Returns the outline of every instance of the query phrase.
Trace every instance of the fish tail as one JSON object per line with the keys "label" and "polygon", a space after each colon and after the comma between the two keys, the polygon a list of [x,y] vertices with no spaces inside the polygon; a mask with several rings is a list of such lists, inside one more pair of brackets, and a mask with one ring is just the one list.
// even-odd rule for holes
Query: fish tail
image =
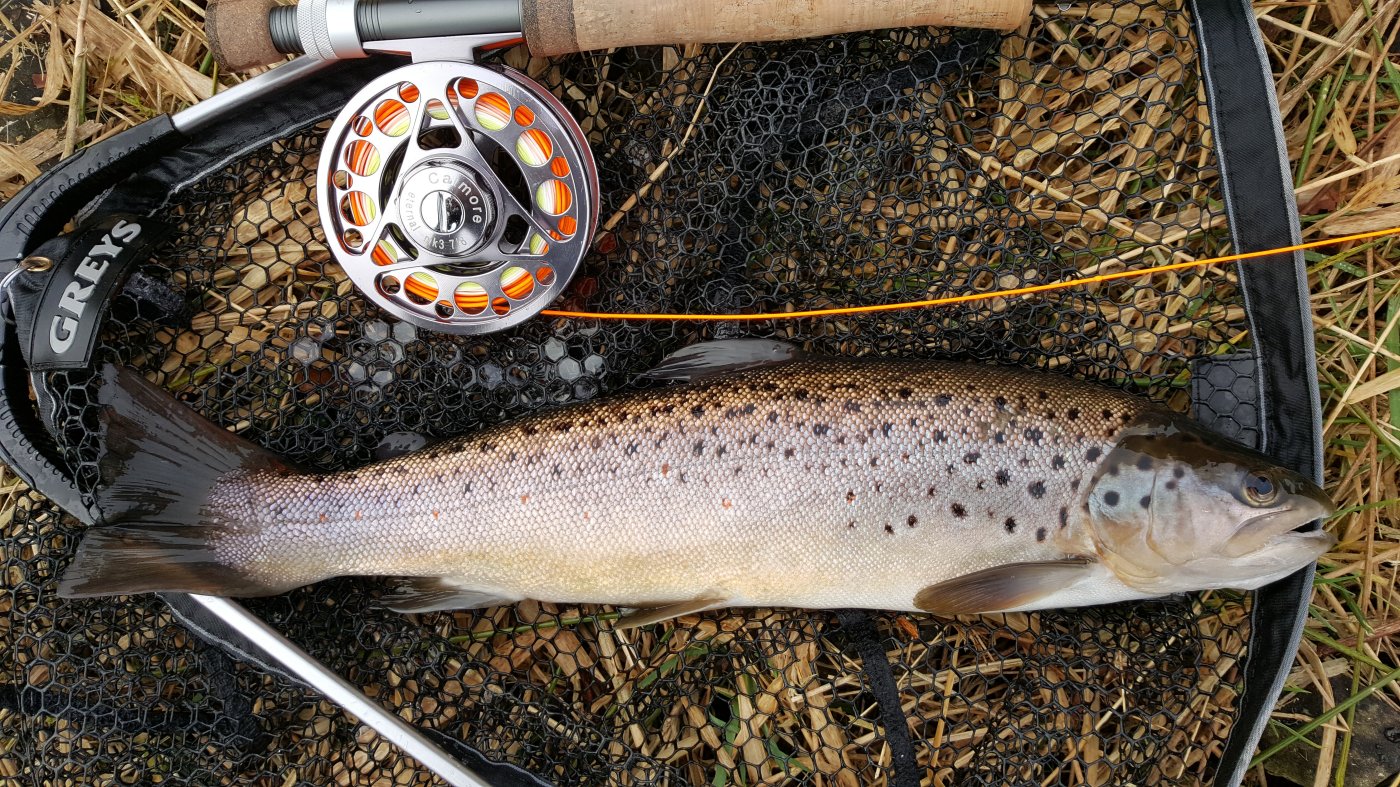
{"label": "fish tail", "polygon": [[235,596],[270,595],[290,589],[267,582],[219,561],[214,544],[234,527],[209,503],[212,490],[221,479],[244,472],[292,472],[286,462],[217,426],[132,371],[107,364],[103,369],[97,390],[105,448],[99,464],[103,483],[95,499],[103,521],[114,524],[89,528],[60,581],[59,596],[88,597],[155,591],[176,591]]}

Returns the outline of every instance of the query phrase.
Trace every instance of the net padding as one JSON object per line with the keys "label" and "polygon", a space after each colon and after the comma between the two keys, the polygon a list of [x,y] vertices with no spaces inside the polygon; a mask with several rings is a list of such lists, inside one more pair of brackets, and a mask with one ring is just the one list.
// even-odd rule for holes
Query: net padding
{"label": "net padding", "polygon": [[[769,311],[890,302],[1034,284],[1141,264],[1221,253],[1225,225],[1189,16],[1174,1],[1039,8],[1024,34],[897,30],[790,43],[652,48],[533,61],[517,49],[502,58],[548,86],[577,116],[599,161],[603,209],[599,238],[563,305],[609,311]],[[857,785],[1186,784],[1208,781],[1230,729],[1247,639],[1248,599],[1223,594],[1096,609],[951,620],[878,613],[855,627],[826,612],[735,609],[627,633],[612,630],[613,610],[528,602],[502,609],[405,617],[374,607],[382,582],[336,579],[249,607],[403,718],[559,784]],[[1130,389],[1183,410],[1191,408],[1191,361],[1234,350],[1245,340],[1245,312],[1231,268],[1208,268],[1021,299],[1000,298],[953,308],[745,326],[540,320],[482,338],[436,335],[392,320],[361,299],[327,253],[314,210],[313,177],[324,125],[278,139],[174,193],[164,213],[182,227],[145,270],[184,296],[194,317],[177,329],[137,318],[108,324],[101,356],[144,371],[210,419],[304,465],[329,470],[367,463],[388,434],[457,435],[538,409],[624,390],[670,350],[713,336],[773,335],[833,353],[955,357],[1025,365]],[[154,597],[63,602],[53,588],[82,528],[46,501],[15,487],[4,547],[6,683],[0,690],[0,776],[37,784],[433,784],[436,779],[309,690],[231,659],[187,632]],[[94,488],[98,447],[86,374],[52,373],[55,430],[82,488]],[[874,686],[871,675],[891,677],[898,708]],[[1250,433],[1206,405],[1197,417]],[[896,767],[900,746],[911,746],[916,769]]]}

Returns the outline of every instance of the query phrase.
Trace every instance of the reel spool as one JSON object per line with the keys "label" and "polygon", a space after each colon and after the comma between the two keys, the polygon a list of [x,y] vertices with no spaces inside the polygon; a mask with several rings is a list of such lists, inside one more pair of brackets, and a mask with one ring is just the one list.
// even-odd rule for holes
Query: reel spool
{"label": "reel spool", "polygon": [[359,91],[332,123],[318,169],[318,208],[331,252],[363,295],[394,316],[423,328],[460,334],[481,334],[511,327],[540,312],[564,290],[589,248],[599,213],[596,165],[580,127],[553,96],[514,69],[453,61],[418,62],[380,76]]}

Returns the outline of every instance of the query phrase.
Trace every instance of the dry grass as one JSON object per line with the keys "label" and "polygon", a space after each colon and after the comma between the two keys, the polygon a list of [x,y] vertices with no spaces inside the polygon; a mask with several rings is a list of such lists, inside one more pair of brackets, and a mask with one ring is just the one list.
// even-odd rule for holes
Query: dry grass
{"label": "dry grass", "polygon": [[[1337,709],[1351,694],[1374,690],[1371,701],[1400,707],[1400,686],[1395,668],[1400,662],[1400,595],[1396,580],[1400,563],[1400,327],[1400,251],[1390,239],[1308,257],[1326,433],[1326,475],[1331,493],[1346,509],[1331,525],[1341,541],[1320,567],[1310,622],[1290,685],[1319,692],[1322,706],[1316,785],[1346,783],[1355,707]],[[1395,51],[1400,3],[1330,0],[1314,4],[1268,3],[1256,6],[1275,70],[1305,235],[1308,239],[1400,224],[1400,69]],[[1297,710],[1285,699],[1280,714]]]}
{"label": "dry grass", "polygon": [[[1324,561],[1308,633],[1289,685],[1321,695],[1319,784],[1344,782],[1354,707],[1335,710],[1351,693],[1370,689],[1374,701],[1400,701],[1393,665],[1400,663],[1400,595],[1395,580],[1400,558],[1400,524],[1394,512],[1400,492],[1400,253],[1385,241],[1309,258],[1327,432],[1327,475],[1331,490],[1349,513],[1332,523],[1342,542]],[[58,154],[102,138],[158,113],[177,110],[234,81],[215,72],[204,51],[199,2],[110,2],[110,15],[83,1],[37,8],[32,20],[11,13],[0,36],[0,92],[12,100],[0,104],[0,116],[21,117],[47,109],[64,117],[57,127],[0,144],[0,198],[10,197]],[[1279,79],[1279,90],[1308,238],[1400,224],[1400,133],[1400,70],[1392,66],[1398,0],[1331,0],[1256,6]],[[987,180],[1020,183],[1035,195],[1016,207],[1031,216],[1081,222],[1070,242],[1088,248],[1180,243],[1187,238],[1152,231],[1154,215],[1132,224],[1107,217],[1092,187],[1122,187],[1121,182],[1061,171],[1013,152],[1037,141],[1006,138],[1006,151],[978,151],[953,136],[955,151],[982,165]],[[171,342],[200,343],[195,334],[224,333],[210,353],[237,354],[242,343],[264,348],[279,322],[301,307],[279,296],[287,290],[267,283],[297,280],[295,270],[270,270],[252,258],[232,262],[219,276],[238,277],[248,300],[235,304],[207,303],[191,334],[168,336]],[[847,673],[849,665],[825,663],[814,649],[805,659],[771,665],[801,693],[765,691],[752,681],[736,681],[735,707],[755,717],[832,714],[831,699],[853,689],[832,676]],[[1144,328],[1144,313],[1178,318],[1186,303],[1158,304],[1151,289],[1142,287],[1123,308],[1104,314],[1122,346],[1162,350],[1144,336],[1176,335],[1182,340],[1231,345],[1241,337],[1222,330],[1240,322],[1240,314],[1180,320],[1180,329]],[[623,664],[573,664],[621,687],[641,681],[704,640],[706,648],[723,646],[742,620],[733,617],[659,642],[639,634]],[[1005,658],[994,665],[958,664],[956,646],[939,656],[954,659],[936,672],[908,677],[905,699],[939,716],[938,688],[984,669],[1015,669]],[[1107,116],[1133,113],[1133,98],[1124,86],[1084,84],[1084,91],[1033,105],[1048,116],[1021,120],[1064,137],[1053,115],[1090,94]],[[689,745],[749,766],[754,779],[773,778],[771,757],[747,741],[684,741],[681,724],[654,739],[658,747]],[[554,642],[561,637],[595,637],[600,641],[570,644],[575,652],[613,657],[618,645],[592,629],[552,633],[530,630],[523,654],[557,655]],[[1239,643],[1225,641],[1237,628],[1238,607],[1202,621],[1222,637],[1213,680],[1227,684]],[[970,631],[927,624],[909,648]],[[879,232],[891,206],[874,197],[866,207],[872,231]],[[1200,709],[1199,723],[1213,725],[1234,699],[1222,686],[1219,707]],[[851,752],[852,740],[806,742],[813,751]],[[1219,212],[1171,218],[1182,225],[1213,224],[1224,219]],[[516,609],[480,624],[514,626],[531,611]],[[1204,288],[1206,273],[1173,284],[1188,295]],[[499,646],[490,636],[463,644],[469,652]],[[170,368],[167,385],[180,388],[189,369]],[[39,68],[42,80],[20,83],[26,62]],[[294,211],[293,201],[268,200],[253,203]],[[935,741],[947,732],[941,723],[920,731]],[[1163,150],[1155,165],[1166,166],[1182,151]],[[813,723],[814,729],[845,736],[842,726]],[[1323,676],[1350,679],[1345,693]],[[1067,192],[1057,182],[1082,182],[1081,192]],[[1152,363],[1154,352],[1138,352],[1134,364]],[[1286,701],[1279,718],[1300,720]],[[645,205],[648,185],[639,183],[637,204]],[[1160,125],[1161,118],[1145,118],[1144,133]],[[1228,282],[1229,271],[1213,271],[1209,277]],[[686,62],[699,54],[688,50],[676,54]],[[1124,160],[1129,170],[1149,162]],[[954,759],[929,765],[966,765]],[[1095,784],[1094,773],[1075,777]]]}

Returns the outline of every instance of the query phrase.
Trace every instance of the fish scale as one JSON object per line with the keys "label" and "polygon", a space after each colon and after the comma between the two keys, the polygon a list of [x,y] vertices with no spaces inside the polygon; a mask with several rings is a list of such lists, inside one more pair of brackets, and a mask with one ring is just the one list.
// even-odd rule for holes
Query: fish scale
{"label": "fish scale", "polygon": [[922,588],[981,568],[1094,553],[1083,526],[1082,489],[1122,428],[1150,406],[1134,397],[1007,368],[886,360],[794,362],[553,411],[362,469],[318,477],[264,474],[222,482],[211,497],[211,510],[228,525],[215,542],[217,558],[275,586],[293,586],[340,574],[440,576],[501,598],[653,605],[706,597],[763,606],[915,608],[914,597]]}

